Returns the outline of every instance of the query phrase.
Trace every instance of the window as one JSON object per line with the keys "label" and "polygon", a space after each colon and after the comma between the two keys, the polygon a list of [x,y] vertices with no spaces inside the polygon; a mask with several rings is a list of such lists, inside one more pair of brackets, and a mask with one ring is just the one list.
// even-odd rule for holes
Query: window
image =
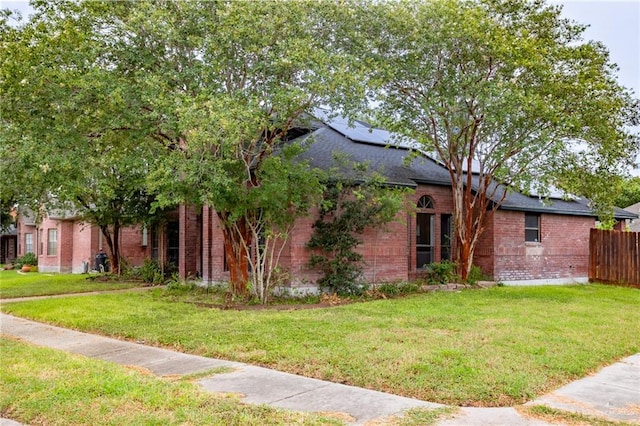
{"label": "window", "polygon": [[[431,213],[418,212],[416,216],[416,267],[420,269],[429,264],[435,261],[435,215]],[[433,210],[435,207],[433,200],[429,196],[425,195],[417,201],[417,208],[420,210]]]}
{"label": "window", "polygon": [[435,216],[434,214],[418,213],[416,216],[416,267],[420,269],[434,261],[434,238]]}
{"label": "window", "polygon": [[540,242],[540,214],[534,213],[525,213],[525,242]]}
{"label": "window", "polygon": [[160,245],[159,237],[162,230],[160,226],[155,226],[152,233],[151,244],[152,248],[151,249],[151,258],[155,261],[159,263],[160,262],[159,255],[159,243]]}
{"label": "window", "polygon": [[441,261],[448,260],[452,260],[451,251],[453,234],[452,219],[452,215],[448,214],[442,214],[441,217]]}
{"label": "window", "polygon": [[26,235],[25,233],[25,238],[24,253],[34,253],[33,249],[33,234],[31,233],[27,233]]}
{"label": "window", "polygon": [[40,229],[38,231],[39,250],[39,255],[43,255],[44,251],[43,250],[44,241],[43,236],[43,231],[44,230]]}
{"label": "window", "polygon": [[417,204],[417,208],[420,209],[434,209],[434,203],[432,199],[428,196],[424,195],[419,200]]}
{"label": "window", "polygon": [[179,263],[179,221],[169,221],[166,226],[166,269],[169,271],[177,271]]}
{"label": "window", "polygon": [[58,255],[57,254],[57,229],[55,228],[50,228],[52,229],[48,229],[47,250],[47,255],[52,256]]}

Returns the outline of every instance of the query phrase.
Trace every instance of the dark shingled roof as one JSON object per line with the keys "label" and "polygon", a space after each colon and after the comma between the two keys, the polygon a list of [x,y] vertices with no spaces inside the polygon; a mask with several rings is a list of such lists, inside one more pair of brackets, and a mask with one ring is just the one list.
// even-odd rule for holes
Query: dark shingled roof
{"label": "dark shingled roof", "polygon": [[[389,184],[416,188],[420,184],[451,186],[450,176],[446,168],[428,155],[410,150],[411,143],[406,141],[397,146],[393,146],[392,133],[379,129],[371,129],[367,124],[356,121],[345,125],[346,121],[342,118],[334,119],[315,113],[322,121],[314,123],[317,129],[296,139],[307,144],[307,149],[299,158],[306,160],[314,167],[335,172],[340,177],[349,177],[352,171],[336,158],[341,158],[352,163],[367,163],[370,170],[382,174]],[[547,199],[529,196],[510,190],[500,209],[566,215],[597,217],[589,205],[589,199]],[[632,219],[638,216],[630,212],[615,208],[615,219]]]}

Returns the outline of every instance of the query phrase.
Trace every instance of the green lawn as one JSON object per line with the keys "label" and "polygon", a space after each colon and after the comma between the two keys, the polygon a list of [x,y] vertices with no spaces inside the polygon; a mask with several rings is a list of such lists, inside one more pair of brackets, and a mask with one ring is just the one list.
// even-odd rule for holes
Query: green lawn
{"label": "green lawn", "polygon": [[106,290],[111,290],[128,288],[140,286],[140,283],[108,282],[100,282],[87,279],[89,277],[96,277],[95,275],[77,274],[55,274],[34,272],[22,273],[15,270],[3,271],[0,271],[0,298],[10,298],[71,293],[77,293]]}
{"label": "green lawn", "polygon": [[143,293],[115,294],[22,302],[4,305],[1,309],[10,313],[77,329],[135,340],[196,354],[257,364],[304,375],[452,405],[507,406],[522,403],[640,350],[640,292],[636,289],[595,285],[574,286],[506,287],[450,293],[441,292],[320,309],[285,311],[268,310],[240,311],[209,309],[182,302],[180,296],[159,289]]}
{"label": "green lawn", "polygon": [[103,425],[264,425],[300,424],[311,425],[342,424],[337,421],[324,417],[240,403],[239,398],[207,393],[194,384],[185,380],[173,381],[156,377],[142,371],[49,349],[37,347],[9,339],[0,338],[0,350],[3,360],[0,372],[0,417],[7,417],[26,424]]}

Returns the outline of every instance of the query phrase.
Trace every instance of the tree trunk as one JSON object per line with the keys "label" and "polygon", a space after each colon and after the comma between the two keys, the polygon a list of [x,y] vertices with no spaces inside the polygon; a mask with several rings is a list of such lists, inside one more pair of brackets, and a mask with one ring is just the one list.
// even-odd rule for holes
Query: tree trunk
{"label": "tree trunk", "polygon": [[232,228],[235,228],[227,223],[228,214],[217,212],[222,224],[224,239],[225,254],[230,274],[230,288],[233,295],[245,297],[249,294],[247,284],[249,280],[248,264],[249,264],[246,251],[243,244],[250,246],[252,238],[246,223],[246,218],[241,218],[237,224],[237,231]]}
{"label": "tree trunk", "polygon": [[118,274],[120,274],[120,264],[119,257],[120,259],[119,246],[119,233],[120,227],[118,222],[114,225],[114,229],[113,236],[110,231],[108,226],[99,226],[109,249],[109,259],[110,263],[111,271],[117,271]]}
{"label": "tree trunk", "polygon": [[120,225],[117,221],[114,225],[113,237],[114,245],[110,261],[111,265],[111,272],[115,272],[119,275],[121,274],[120,255]]}

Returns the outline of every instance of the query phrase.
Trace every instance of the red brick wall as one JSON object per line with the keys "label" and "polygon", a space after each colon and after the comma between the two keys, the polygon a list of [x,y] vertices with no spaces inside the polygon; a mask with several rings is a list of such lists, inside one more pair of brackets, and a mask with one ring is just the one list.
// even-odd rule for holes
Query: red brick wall
{"label": "red brick wall", "polygon": [[[495,233],[494,218],[494,214],[490,214],[487,219],[486,223],[486,227],[479,240],[474,253],[473,264],[479,267],[486,276],[493,277],[494,275],[494,258],[493,253]],[[524,229],[523,231],[523,239],[524,237]]]}
{"label": "red brick wall", "polygon": [[[120,239],[121,256],[129,266],[139,266],[143,264],[145,258],[150,258],[150,243],[146,246],[142,246],[142,227],[138,226],[121,228]],[[105,244],[104,250],[108,252],[108,249]]]}
{"label": "red brick wall", "polygon": [[[541,243],[524,243],[524,213],[499,210],[491,217],[476,249],[474,263],[482,268],[484,273],[498,280],[523,280],[583,277],[587,275],[589,229],[595,225],[594,218],[543,214],[541,218]],[[398,220],[388,225],[386,229],[368,229],[360,238],[364,241],[357,249],[364,257],[364,276],[370,282],[379,282],[408,279],[416,273],[415,230],[416,215],[403,212],[398,215]],[[316,208],[309,216],[298,219],[280,260],[280,266],[291,273],[293,286],[314,285],[321,274],[306,267],[312,253],[306,246],[313,232],[312,226],[318,216]],[[223,272],[223,236],[214,210],[205,208],[202,215],[203,275],[206,281],[228,280],[228,272]],[[422,195],[427,195],[434,200],[434,209],[424,212],[435,214],[435,260],[440,261],[441,214],[451,214],[453,207],[451,188],[444,186],[432,186],[422,185],[409,197],[411,204],[415,205]]]}
{"label": "red brick wall", "polygon": [[74,240],[73,249],[71,269],[72,273],[79,273],[83,272],[82,265],[83,262],[89,262],[89,269],[91,269],[95,262],[93,258],[98,249],[98,228],[87,224],[83,224],[79,222],[75,222],[72,231]]}
{"label": "red brick wall", "polygon": [[228,271],[224,271],[224,238],[217,214],[213,208],[207,207],[203,207],[202,216],[202,245],[203,267],[202,276],[205,282],[209,282],[224,281],[229,279],[229,275]]}
{"label": "red brick wall", "polygon": [[58,221],[57,236],[58,245],[57,249],[58,257],[58,271],[62,273],[68,273],[72,272],[74,241],[75,243],[73,228],[74,230],[74,221],[64,220],[62,221]]}
{"label": "red brick wall", "polygon": [[573,216],[542,214],[540,227],[541,241],[537,243],[531,242],[525,242],[524,229],[524,212],[498,211],[494,217],[493,228],[495,232],[494,238],[495,244],[493,252],[494,260],[494,280],[524,280],[569,278],[586,277],[589,252],[589,231],[595,224],[594,218]]}
{"label": "red brick wall", "polygon": [[200,274],[200,257],[201,253],[200,234],[202,232],[200,224],[200,214],[194,208],[183,205],[179,207],[179,245],[180,249],[179,254],[179,275],[182,277],[194,277]]}
{"label": "red brick wall", "polygon": [[[363,241],[356,250],[363,255],[364,277],[369,282],[380,282],[409,279],[410,271],[415,271],[416,260],[415,245],[415,215],[404,211],[399,213],[395,221],[377,229],[369,228],[359,238]],[[281,258],[281,266],[289,269],[292,275],[294,284],[299,285],[314,285],[321,275],[317,270],[310,270],[307,266],[312,253],[306,246],[313,232],[312,226],[319,214],[315,208],[308,217],[302,218],[297,221],[288,244]],[[416,192],[411,194],[409,204],[415,206],[421,196],[428,195],[433,199],[435,208],[427,212],[436,214],[435,228],[436,238],[436,260],[440,260],[440,214],[450,214],[452,210],[452,197],[450,188],[442,186],[421,186]]]}
{"label": "red brick wall", "polygon": [[[83,272],[83,262],[89,262],[89,269],[95,269],[95,256],[101,246],[108,252],[108,247],[98,227],[71,220],[57,220],[46,218],[36,227],[19,224],[22,241],[19,249],[24,252],[24,233],[30,233],[34,234],[34,250],[38,257],[38,265],[41,272],[79,273]],[[138,266],[142,264],[145,258],[150,256],[150,246],[146,247],[142,246],[142,235],[140,227],[129,227],[121,229],[120,239],[121,255],[130,266]],[[53,228],[57,229],[57,254],[51,256],[47,254],[48,240],[48,230]],[[42,242],[42,254],[39,253]]]}

